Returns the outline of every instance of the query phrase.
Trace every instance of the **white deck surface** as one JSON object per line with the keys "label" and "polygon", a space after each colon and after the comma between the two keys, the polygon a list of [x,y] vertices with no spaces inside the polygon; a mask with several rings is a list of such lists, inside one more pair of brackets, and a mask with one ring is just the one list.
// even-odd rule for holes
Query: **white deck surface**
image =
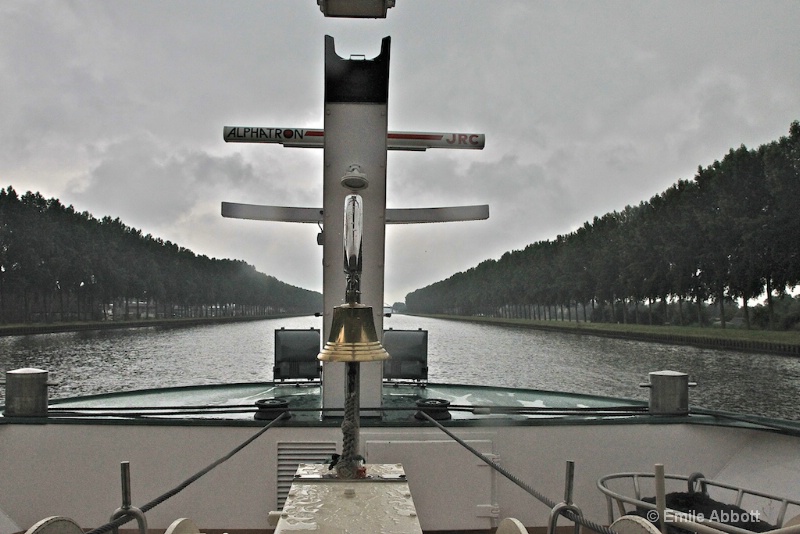
{"label": "white deck surface", "polygon": [[291,488],[275,532],[277,534],[302,531],[312,531],[324,534],[372,534],[378,532],[389,534],[421,534],[422,531],[408,484],[401,464],[367,464],[367,478],[356,480],[342,480],[334,478],[325,464],[301,464],[297,471],[297,477]]}

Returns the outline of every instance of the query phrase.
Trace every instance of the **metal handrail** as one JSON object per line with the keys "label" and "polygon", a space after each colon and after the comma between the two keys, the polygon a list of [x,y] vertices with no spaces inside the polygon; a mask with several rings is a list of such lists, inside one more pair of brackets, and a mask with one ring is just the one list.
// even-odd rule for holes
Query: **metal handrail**
{"label": "metal handrail", "polygon": [[[614,506],[615,502],[620,515],[626,515],[625,504],[629,504],[649,510],[656,510],[656,505],[642,500],[641,489],[641,479],[657,479],[653,473],[635,472],[623,472],[610,474],[600,478],[597,483],[598,488],[607,498],[609,524],[614,522]],[[781,503],[775,521],[778,529],[771,531],[771,534],[779,534],[800,533],[800,525],[782,528],[789,505],[800,508],[800,501],[756,490],[752,490],[705,478],[701,473],[694,473],[688,476],[669,474],[664,474],[664,479],[682,481],[686,483],[689,492],[693,492],[699,483],[701,493],[708,495],[709,488],[717,488],[735,492],[735,506],[740,507],[745,496],[759,497],[767,500],[771,503]],[[748,530],[723,524],[700,517],[694,516],[670,509],[677,522],[686,528],[692,530],[692,524],[698,524],[732,534],[753,534]],[[610,480],[631,479],[634,497],[613,491],[607,484]],[[694,531],[706,531],[706,529],[700,528]]]}
{"label": "metal handrail", "polygon": [[571,504],[573,484],[572,480],[574,465],[569,461],[567,465],[567,479],[565,491],[565,502],[557,503],[517,477],[446,428],[424,411],[420,411],[421,416],[471,453],[479,458],[494,470],[541,502],[551,510],[551,518],[548,534],[553,534],[559,516],[563,516],[576,524],[576,534],[579,524],[587,527],[599,534],[617,534],[613,529],[589,519],[583,516],[578,508]]}
{"label": "metal handrail", "polygon": [[112,531],[117,532],[119,527],[136,518],[141,532],[147,533],[147,526],[146,519],[144,514],[177,494],[212,470],[231,458],[258,438],[287,416],[287,412],[282,412],[260,430],[251,436],[224,456],[218,459],[177,486],[144,505],[140,507],[130,507],[130,492],[127,462],[123,462],[121,466],[122,472],[123,506],[116,510],[112,516],[110,522],[88,532],[87,534],[105,534]]}

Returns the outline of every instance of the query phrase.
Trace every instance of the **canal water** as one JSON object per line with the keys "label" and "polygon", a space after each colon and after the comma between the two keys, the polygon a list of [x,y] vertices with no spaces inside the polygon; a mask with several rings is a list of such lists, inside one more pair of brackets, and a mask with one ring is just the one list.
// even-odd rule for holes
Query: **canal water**
{"label": "canal water", "polygon": [[[639,386],[651,371],[670,369],[687,373],[697,386],[690,391],[691,405],[789,419],[800,420],[800,358],[737,352],[594,337],[580,334],[544,332],[521,328],[395,315],[384,320],[384,328],[405,329],[421,328],[429,331],[429,381],[555,390],[646,400],[649,392]],[[0,373],[25,366],[50,370],[50,380],[59,383],[50,391],[53,398],[136,389],[206,384],[271,381],[275,328],[302,329],[322,326],[319,318],[307,317],[215,325],[173,328],[159,327],[7,337],[0,338]],[[4,390],[0,387],[0,404],[4,403]]]}

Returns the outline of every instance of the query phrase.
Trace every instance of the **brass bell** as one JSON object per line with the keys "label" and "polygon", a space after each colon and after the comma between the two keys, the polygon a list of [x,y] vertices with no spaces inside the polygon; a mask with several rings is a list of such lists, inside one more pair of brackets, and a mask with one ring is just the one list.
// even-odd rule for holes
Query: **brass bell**
{"label": "brass bell", "polygon": [[326,362],[359,362],[380,361],[389,359],[389,355],[378,339],[373,318],[372,307],[356,303],[352,303],[335,307],[333,311],[332,323],[328,342],[318,356],[319,360]]}

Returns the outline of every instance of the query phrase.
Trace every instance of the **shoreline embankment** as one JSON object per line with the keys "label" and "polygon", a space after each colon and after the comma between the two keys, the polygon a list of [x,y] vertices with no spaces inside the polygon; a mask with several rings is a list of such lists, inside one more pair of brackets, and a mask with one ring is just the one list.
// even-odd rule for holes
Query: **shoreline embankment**
{"label": "shoreline embankment", "polygon": [[[534,329],[539,330],[668,344],[681,345],[745,352],[778,354],[789,356],[800,356],[800,333],[755,331],[736,329],[685,327],[651,327],[644,325],[619,325],[604,323],[595,323],[540,321],[480,316],[467,316],[412,314],[423,317]],[[183,327],[203,325],[258,321],[294,317],[299,315],[272,315],[268,316],[246,316],[206,317],[58,323],[47,323],[0,325],[0,337],[100,330],[158,327]]]}
{"label": "shoreline embankment", "polygon": [[[793,332],[772,332],[735,329],[688,327],[651,327],[643,325],[617,325],[604,323],[556,322],[477,316],[431,315],[418,314],[421,316],[449,320],[463,321],[503,326],[507,326],[557,332],[678,345],[688,345],[697,347],[757,353],[766,353],[790,356],[800,356],[800,334]],[[777,339],[762,339],[772,335]]]}
{"label": "shoreline embankment", "polygon": [[0,326],[0,337],[85,331],[141,328],[154,327],[175,328],[182,327],[213,324],[259,321],[294,317],[298,315],[271,315],[267,316],[236,316],[214,317],[173,318],[165,319],[144,319],[109,321],[75,322],[63,323],[41,323],[6,325]]}

